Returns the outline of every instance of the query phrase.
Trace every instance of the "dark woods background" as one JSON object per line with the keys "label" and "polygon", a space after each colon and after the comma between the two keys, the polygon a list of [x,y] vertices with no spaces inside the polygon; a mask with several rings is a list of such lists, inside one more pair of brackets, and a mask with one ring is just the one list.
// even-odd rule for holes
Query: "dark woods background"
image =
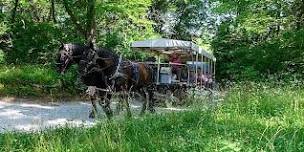
{"label": "dark woods background", "polygon": [[4,65],[52,65],[54,56],[58,49],[60,41],[84,43],[94,41],[97,45],[110,48],[133,60],[142,60],[147,55],[132,51],[129,46],[131,41],[161,37],[196,41],[194,42],[214,52],[217,58],[217,80],[245,80],[299,80],[303,78],[304,24],[304,0],[199,0],[117,0],[113,1],[103,0],[0,0],[0,62]]}

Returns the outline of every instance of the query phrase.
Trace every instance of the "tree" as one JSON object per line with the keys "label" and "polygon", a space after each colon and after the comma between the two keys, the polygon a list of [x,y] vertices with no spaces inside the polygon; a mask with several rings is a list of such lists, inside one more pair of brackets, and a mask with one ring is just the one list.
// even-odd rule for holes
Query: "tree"
{"label": "tree", "polygon": [[209,8],[209,2],[206,0],[195,0],[191,1],[181,0],[176,0],[172,1],[166,0],[154,0],[152,5],[150,8],[149,16],[151,20],[155,21],[154,29],[165,37],[170,38],[188,40],[192,40],[200,38],[204,38],[213,33],[212,27],[214,27],[215,19],[210,15],[212,15]]}
{"label": "tree", "polygon": [[303,39],[298,36],[303,33],[302,26],[303,23],[301,6],[302,8],[303,0],[254,0],[250,1],[244,0],[233,0],[229,1],[221,0],[213,0],[214,6],[213,11],[217,13],[222,18],[217,29],[217,33],[213,40],[212,45],[218,60],[219,64],[217,64],[219,72],[218,73],[221,78],[239,79],[247,74],[250,78],[255,79],[261,76],[266,76],[270,74],[274,74],[281,75],[290,70],[289,65],[303,61],[304,61],[301,54],[302,45],[299,45]]}
{"label": "tree", "polygon": [[[95,5],[95,1],[93,0],[89,0],[86,2],[80,2],[77,5],[78,1],[73,1],[63,0],[63,4],[66,11],[70,17],[71,20],[75,26],[77,31],[84,36],[87,41],[91,41],[94,37],[94,35],[90,35],[90,34],[94,34],[94,29],[92,29],[94,20]],[[87,15],[85,16],[81,11],[84,11],[86,8],[87,10]],[[83,18],[79,19],[77,15],[78,12]],[[73,9],[73,7],[78,7],[81,9]],[[72,10],[82,10],[77,12],[77,11],[72,12],[74,11]],[[87,21],[85,22],[80,22],[82,21]]]}
{"label": "tree", "polygon": [[50,8],[49,16],[48,20],[51,20],[52,19],[55,24],[57,22],[55,12],[56,12],[55,5],[55,0],[50,0],[51,5],[50,3],[51,7]]}
{"label": "tree", "polygon": [[11,18],[12,22],[16,21],[15,20],[16,15],[18,6],[19,4],[19,0],[15,0],[14,2],[14,6],[12,10],[12,13]]}

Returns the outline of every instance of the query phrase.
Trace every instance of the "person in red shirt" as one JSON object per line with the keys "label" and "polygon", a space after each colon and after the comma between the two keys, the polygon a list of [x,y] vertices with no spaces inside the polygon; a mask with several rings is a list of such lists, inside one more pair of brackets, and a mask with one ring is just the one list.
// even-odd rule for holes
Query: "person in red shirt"
{"label": "person in red shirt", "polygon": [[180,80],[181,72],[181,67],[180,65],[176,65],[176,64],[180,64],[182,63],[181,60],[180,56],[175,52],[171,54],[170,57],[169,61],[172,63],[173,63],[172,66],[172,74],[176,74],[177,80]]}

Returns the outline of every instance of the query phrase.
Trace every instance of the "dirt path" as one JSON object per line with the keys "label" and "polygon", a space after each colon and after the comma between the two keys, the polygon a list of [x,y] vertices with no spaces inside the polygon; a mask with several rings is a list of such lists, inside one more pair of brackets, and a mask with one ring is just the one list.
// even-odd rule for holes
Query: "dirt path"
{"label": "dirt path", "polygon": [[[79,101],[67,102],[45,103],[38,103],[37,101],[33,102],[29,100],[24,101],[23,99],[9,99],[11,100],[4,99],[0,99],[0,132],[13,131],[33,131],[42,130],[46,128],[51,128],[55,127],[68,125],[69,126],[93,126],[97,121],[88,117],[91,109],[91,104],[88,102]],[[179,111],[184,109],[166,108],[157,108],[157,112]],[[133,103],[131,106],[133,112],[141,108],[141,103]],[[99,115],[104,115],[101,109],[99,111]]]}
{"label": "dirt path", "polygon": [[43,104],[33,103],[17,102],[19,101],[9,102],[0,100],[0,132],[9,131],[27,131],[38,130],[67,124],[73,126],[77,126],[82,125],[89,126],[94,124],[94,120],[88,118],[89,113],[91,105],[85,102],[77,102],[53,103]]}

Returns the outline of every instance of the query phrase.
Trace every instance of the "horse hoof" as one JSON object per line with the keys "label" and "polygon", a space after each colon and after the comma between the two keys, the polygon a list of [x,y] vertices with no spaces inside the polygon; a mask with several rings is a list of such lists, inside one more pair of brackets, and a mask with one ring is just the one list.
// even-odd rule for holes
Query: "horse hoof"
{"label": "horse hoof", "polygon": [[92,111],[89,116],[89,118],[94,119],[95,117],[95,115]]}
{"label": "horse hoof", "polygon": [[130,113],[128,113],[127,116],[127,118],[132,118],[132,114]]}
{"label": "horse hoof", "polygon": [[156,113],[156,110],[153,108],[152,107],[149,111],[153,114]]}
{"label": "horse hoof", "polygon": [[139,116],[144,116],[145,112],[140,112]]}
{"label": "horse hoof", "polygon": [[106,115],[109,120],[111,120],[113,116],[113,112],[112,111],[108,111],[107,110]]}

